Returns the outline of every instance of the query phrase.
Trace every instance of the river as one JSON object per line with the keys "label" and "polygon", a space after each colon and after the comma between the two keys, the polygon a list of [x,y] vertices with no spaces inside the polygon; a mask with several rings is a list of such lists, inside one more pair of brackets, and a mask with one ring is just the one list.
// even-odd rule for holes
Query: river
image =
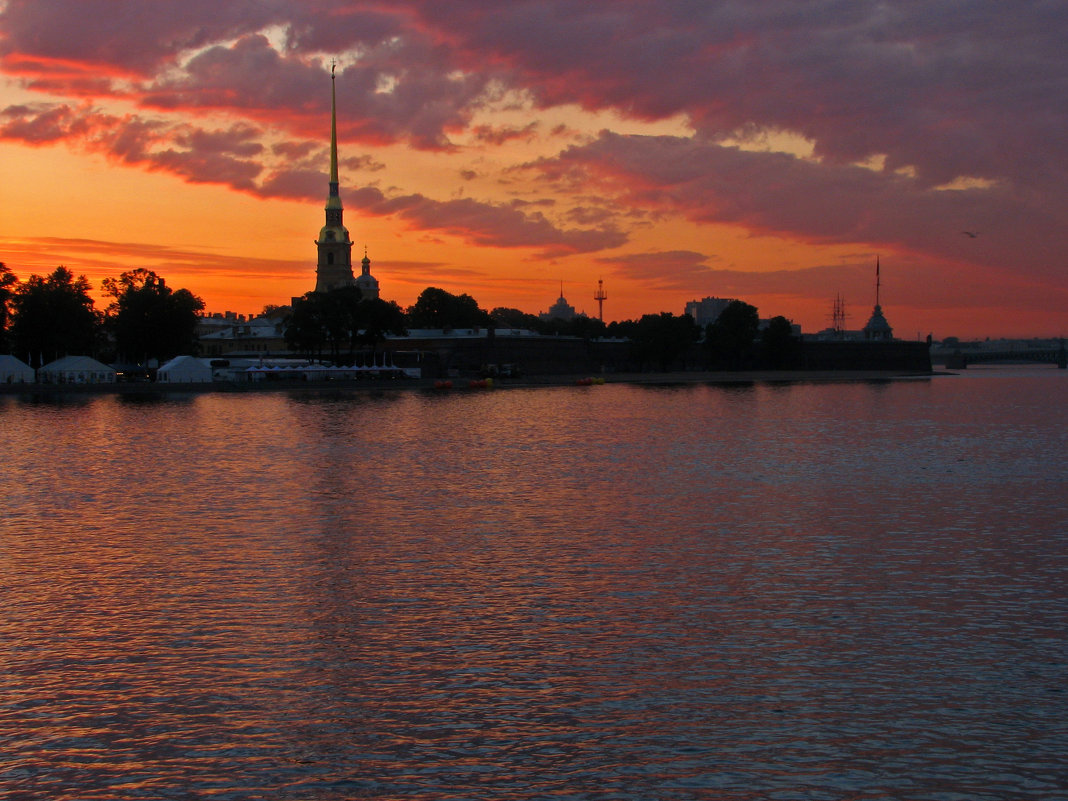
{"label": "river", "polygon": [[568,387],[439,393],[413,391],[0,397],[0,797],[7,799],[817,799],[1048,799],[1068,797],[1068,373],[1050,368],[974,368],[959,375],[895,381]]}

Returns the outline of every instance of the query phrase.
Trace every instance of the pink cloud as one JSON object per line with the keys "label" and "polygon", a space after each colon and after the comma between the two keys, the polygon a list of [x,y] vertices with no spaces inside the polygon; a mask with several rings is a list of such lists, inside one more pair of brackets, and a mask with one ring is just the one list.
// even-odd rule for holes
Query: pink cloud
{"label": "pink cloud", "polygon": [[[873,247],[902,248],[944,259],[959,259],[994,266],[1012,265],[1049,278],[1060,274],[1049,235],[1057,225],[1046,198],[1032,198],[1001,187],[956,191],[934,190],[915,180],[848,165],[830,165],[775,153],[749,152],[688,138],[627,136],[603,132],[592,144],[568,148],[557,157],[531,165],[563,188],[596,186],[623,206],[679,215],[698,223],[732,222],[758,232],[772,233],[816,243],[869,242]],[[970,225],[991,231],[982,243],[961,237],[960,230]]]}
{"label": "pink cloud", "polygon": [[3,53],[26,53],[48,58],[69,60],[135,74],[149,74],[161,65],[173,60],[178,52],[234,37],[286,19],[285,4],[278,2],[216,2],[212,0],[184,0],[180,5],[129,0],[7,0],[0,19],[4,33]]}
{"label": "pink cloud", "polygon": [[503,126],[495,127],[487,125],[475,126],[472,131],[479,142],[499,146],[513,140],[530,140],[538,129],[538,125],[536,121],[520,127],[512,126]]}
{"label": "pink cloud", "polygon": [[435,231],[459,237],[475,245],[509,248],[535,247],[543,249],[546,255],[556,256],[591,252],[617,247],[628,241],[625,234],[613,228],[587,229],[560,229],[537,211],[528,213],[510,205],[488,203],[465,198],[439,202],[419,194],[388,197],[375,187],[364,187],[346,194],[346,205],[353,205],[364,212],[382,216],[395,216],[420,230]]}

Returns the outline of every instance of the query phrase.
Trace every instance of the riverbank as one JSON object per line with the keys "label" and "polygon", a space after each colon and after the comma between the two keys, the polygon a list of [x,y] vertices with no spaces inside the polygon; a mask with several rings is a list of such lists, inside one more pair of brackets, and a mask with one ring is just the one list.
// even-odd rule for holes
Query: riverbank
{"label": "riverbank", "polygon": [[[161,383],[149,382],[120,382],[109,384],[0,384],[0,395],[31,396],[53,396],[111,394],[142,396],[181,394],[263,392],[282,391],[378,391],[413,390],[461,392],[465,391],[578,385],[584,377],[573,375],[546,375],[515,378],[494,379],[491,387],[469,387],[470,379],[453,379],[450,389],[441,388],[439,380],[422,378],[334,380],[330,381],[297,381],[269,380],[250,382]],[[762,370],[758,371],[686,371],[662,373],[623,373],[600,376],[606,384],[678,385],[689,384],[728,385],[732,384],[876,381],[927,378],[937,375],[953,375],[945,372],[920,373],[885,370],[822,370],[814,371],[792,370]]]}

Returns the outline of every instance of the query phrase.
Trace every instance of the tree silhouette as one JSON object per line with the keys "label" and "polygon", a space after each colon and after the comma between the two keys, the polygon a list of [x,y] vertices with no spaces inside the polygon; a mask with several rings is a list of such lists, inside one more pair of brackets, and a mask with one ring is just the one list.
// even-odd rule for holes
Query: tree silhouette
{"label": "tree silhouette", "polygon": [[757,308],[740,300],[732,300],[706,329],[706,341],[710,362],[714,366],[722,368],[737,369],[744,367],[751,354],[753,343],[759,328],[759,318]]}
{"label": "tree silhouette", "polygon": [[782,316],[776,316],[769,321],[767,326],[760,334],[760,354],[762,363],[769,368],[778,369],[795,365],[799,354],[798,340],[793,333],[792,325],[788,319]]}
{"label": "tree silhouette", "polygon": [[373,349],[390,334],[401,335],[406,334],[404,313],[395,302],[378,299],[363,299],[358,286],[347,286],[324,292],[311,292],[296,301],[286,321],[285,339],[290,348],[311,357],[321,359],[326,351],[335,363],[351,363],[358,347],[369,346]]}
{"label": "tree silhouette", "polygon": [[668,312],[657,314],[644,315],[638,322],[632,335],[634,354],[642,370],[648,362],[656,364],[661,371],[669,371],[699,338],[700,330],[691,316],[687,314],[676,316]]}
{"label": "tree silhouette", "polygon": [[371,346],[373,352],[379,343],[384,341],[387,335],[403,336],[407,334],[405,326],[406,319],[403,311],[395,301],[388,301],[378,298],[373,298],[360,303],[357,309],[357,323],[359,327],[357,341],[362,344]]}
{"label": "tree silhouette", "polygon": [[30,366],[37,367],[66,355],[92,355],[101,319],[89,294],[90,284],[84,276],[76,278],[66,267],[60,266],[47,277],[33,275],[17,288],[11,300],[13,315],[10,332],[13,353],[24,355]]}
{"label": "tree silhouette", "polygon": [[105,279],[102,283],[103,291],[113,299],[107,310],[107,322],[114,336],[118,355],[130,362],[142,364],[153,358],[161,362],[182,354],[194,354],[198,348],[197,333],[197,315],[204,307],[203,301],[186,289],[172,290],[161,277],[151,270],[138,268],[122,273],[118,279]]}
{"label": "tree silhouette", "polygon": [[536,315],[523,312],[519,309],[506,307],[496,307],[489,313],[496,326],[503,328],[524,329],[540,332],[541,324],[540,318]]}
{"label": "tree silhouette", "polygon": [[321,359],[326,351],[335,363],[341,360],[343,353],[351,356],[357,344],[359,329],[358,309],[362,296],[358,286],[347,286],[324,292],[309,292],[295,302],[286,323],[285,337],[289,347],[309,356]]}
{"label": "tree silhouette", "polygon": [[292,309],[285,322],[285,339],[289,348],[312,358],[321,359],[327,341],[325,319],[324,297],[322,293],[309,292],[301,298],[294,301]]}
{"label": "tree silhouette", "polygon": [[493,321],[488,312],[480,308],[474,298],[467,294],[455,295],[439,288],[429,287],[421,293],[416,302],[407,310],[408,324],[413,328],[443,329],[454,328],[472,328],[492,325]]}
{"label": "tree silhouette", "polygon": [[19,280],[5,263],[0,262],[0,353],[10,353],[10,347],[8,332],[11,320],[11,305]]}

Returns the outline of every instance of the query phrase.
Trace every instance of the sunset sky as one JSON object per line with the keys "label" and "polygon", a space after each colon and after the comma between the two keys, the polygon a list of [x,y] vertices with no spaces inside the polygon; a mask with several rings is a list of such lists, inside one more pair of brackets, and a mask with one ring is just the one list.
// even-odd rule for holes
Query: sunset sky
{"label": "sunset sky", "polygon": [[428,285],[472,294],[485,309],[501,306],[544,312],[562,292],[575,308],[595,316],[597,280],[604,279],[606,321],[655,312],[682,313],[686,302],[708,296],[740,298],[757,306],[762,316],[786,315],[810,333],[828,326],[836,293],[845,298],[848,328],[862,328],[875,300],[875,263],[880,258],[883,308],[898,337],[1068,336],[1068,3],[1023,1],[713,0],[398,0],[362,3],[265,0],[0,0],[0,258],[22,279],[65,265],[93,282],[144,266],[203,297],[209,310],[254,313],[315,288],[315,245],[327,192],[331,60],[336,60],[341,196],[357,262],[366,247],[384,296],[408,307]]}

